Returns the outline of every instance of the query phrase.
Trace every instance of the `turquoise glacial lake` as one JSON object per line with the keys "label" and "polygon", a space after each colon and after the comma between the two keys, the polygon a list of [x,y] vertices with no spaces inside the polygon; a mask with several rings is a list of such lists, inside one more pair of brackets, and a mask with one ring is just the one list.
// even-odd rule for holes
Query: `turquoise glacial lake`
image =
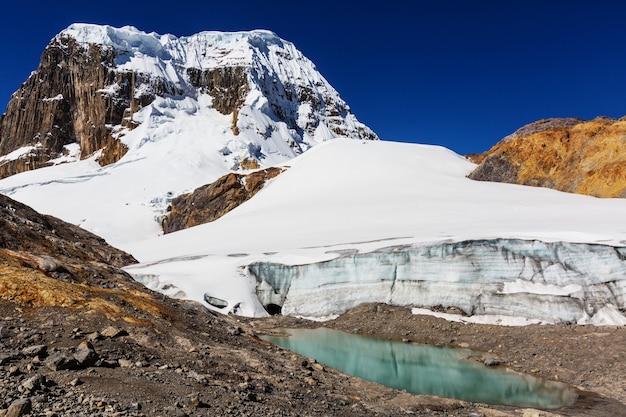
{"label": "turquoise glacial lake", "polygon": [[415,394],[426,394],[475,402],[547,409],[554,409],[574,404],[577,398],[577,393],[566,384],[550,381],[498,367],[487,367],[481,362],[465,359],[470,356],[477,356],[476,352],[465,349],[456,349],[409,343],[352,334],[325,328],[312,329],[279,329],[281,335],[262,335],[261,339],[316,360],[320,363],[356,377]]}

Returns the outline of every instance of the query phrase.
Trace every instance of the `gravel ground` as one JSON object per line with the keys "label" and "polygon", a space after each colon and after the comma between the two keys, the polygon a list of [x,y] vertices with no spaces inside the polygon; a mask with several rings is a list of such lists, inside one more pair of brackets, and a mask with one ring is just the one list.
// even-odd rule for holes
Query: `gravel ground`
{"label": "gravel ground", "polygon": [[413,395],[348,376],[260,340],[255,335],[269,328],[283,326],[316,327],[321,323],[286,317],[247,319],[230,316],[214,316],[195,303],[163,299],[163,305],[171,314],[149,322],[115,319],[98,312],[52,307],[31,309],[4,301],[0,302],[0,416],[209,416],[222,415],[245,416],[453,416],[494,417],[517,416],[626,416],[623,356],[625,329],[570,326],[532,326],[516,328],[456,324],[426,316],[414,316],[406,309],[381,305],[362,306],[324,325],[352,332],[450,346],[461,346],[479,350],[514,369],[569,383],[580,389],[581,398],[575,406],[553,411],[534,410],[479,404],[427,396]]}

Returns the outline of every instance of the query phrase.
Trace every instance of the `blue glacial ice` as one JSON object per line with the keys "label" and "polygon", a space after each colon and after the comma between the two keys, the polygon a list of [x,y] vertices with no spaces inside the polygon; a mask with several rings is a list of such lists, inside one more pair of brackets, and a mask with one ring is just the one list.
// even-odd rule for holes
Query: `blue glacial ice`
{"label": "blue glacial ice", "polygon": [[467,315],[499,315],[520,317],[547,322],[566,322],[584,324],[626,324],[626,248],[604,245],[512,239],[495,239],[406,246],[394,246],[367,253],[346,254],[328,261],[301,265],[287,265],[269,262],[259,262],[248,265],[248,271],[257,281],[256,293],[262,305],[274,308],[281,306],[282,314],[310,317],[324,317],[342,313],[362,303],[386,303],[394,305],[426,308],[439,307],[457,307]]}

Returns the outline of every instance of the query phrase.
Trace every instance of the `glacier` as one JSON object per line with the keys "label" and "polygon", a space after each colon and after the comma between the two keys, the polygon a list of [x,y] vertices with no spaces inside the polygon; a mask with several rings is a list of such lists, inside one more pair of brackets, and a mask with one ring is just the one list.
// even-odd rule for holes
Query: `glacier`
{"label": "glacier", "polygon": [[[467,315],[495,315],[518,316],[545,322],[562,322],[582,324],[626,324],[626,318],[618,311],[626,309],[626,247],[560,242],[529,241],[518,239],[494,239],[443,243],[431,245],[418,245],[392,246],[371,252],[345,255],[328,261],[299,265],[288,265],[271,262],[256,262],[248,266],[248,271],[257,281],[256,292],[260,302],[269,309],[281,308],[283,314],[310,317],[322,317],[343,313],[362,303],[385,303],[394,305],[426,308],[441,307],[457,307]],[[606,314],[612,314],[614,319],[607,321]]]}
{"label": "glacier", "polygon": [[625,325],[624,300],[626,230],[622,220],[626,204],[625,199],[600,199],[534,187],[473,181],[465,177],[475,165],[442,147],[377,141],[337,140],[317,146],[291,161],[290,167],[251,199],[216,221],[126,246],[140,262],[124,269],[157,290],[195,300],[216,311],[247,316],[268,316],[268,310],[318,319],[328,318],[362,302],[378,302],[402,305],[421,313],[440,314],[438,306],[459,307],[465,314],[445,318],[493,323],[561,322]]}

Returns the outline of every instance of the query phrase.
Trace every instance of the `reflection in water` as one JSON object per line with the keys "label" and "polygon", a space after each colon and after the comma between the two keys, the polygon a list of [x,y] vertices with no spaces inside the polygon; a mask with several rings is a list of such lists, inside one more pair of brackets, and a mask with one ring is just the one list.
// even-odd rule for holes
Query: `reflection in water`
{"label": "reflection in water", "polygon": [[290,336],[261,336],[262,339],[316,360],[321,363],[357,377],[416,394],[427,394],[476,402],[551,409],[573,404],[578,395],[566,385],[499,368],[487,368],[481,363],[461,359],[461,356],[470,356],[471,351],[405,343],[351,334],[325,328],[313,329],[283,329]]}

